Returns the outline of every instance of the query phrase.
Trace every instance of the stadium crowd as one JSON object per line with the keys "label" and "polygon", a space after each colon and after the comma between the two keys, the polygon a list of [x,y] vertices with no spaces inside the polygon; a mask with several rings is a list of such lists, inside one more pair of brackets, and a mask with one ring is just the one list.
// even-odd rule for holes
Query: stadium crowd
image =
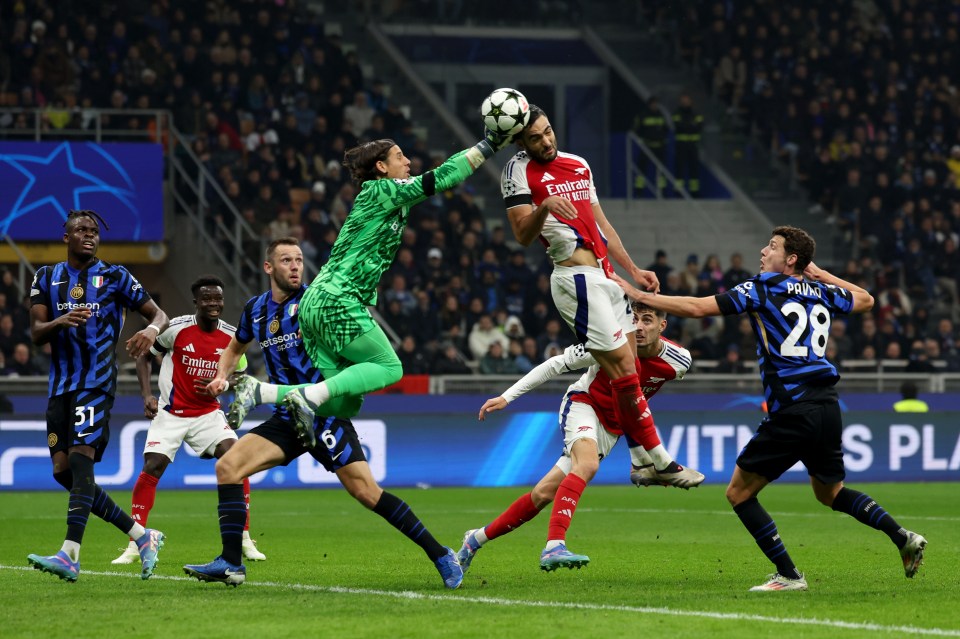
{"label": "stadium crowd", "polygon": [[[960,370],[960,349],[957,344],[960,205],[960,162],[953,72],[960,11],[957,2],[817,3],[694,3],[676,24],[684,53],[729,107],[784,154],[794,156],[811,195],[860,250],[841,275],[873,291],[879,301],[874,314],[833,324],[833,362],[858,361],[867,368],[882,360],[898,360],[906,370]],[[365,76],[359,52],[294,3],[167,0],[120,5],[22,0],[0,6],[0,105],[49,109],[46,127],[94,127],[85,108],[166,109],[243,218],[266,240],[292,235],[301,239],[307,260],[322,265],[357,193],[341,165],[344,150],[362,141],[390,136],[405,150],[415,176],[443,159],[432,155],[384,81]],[[572,337],[551,302],[548,263],[530,264],[527,252],[513,248],[503,226],[488,224],[488,218],[503,219],[498,202],[481,209],[470,182],[453,192],[436,195],[414,209],[395,263],[382,280],[378,311],[401,340],[400,355],[406,373],[517,373],[526,371],[571,343]],[[711,319],[670,321],[666,335],[691,348],[695,361],[714,360],[717,371],[743,372],[757,359],[748,323]],[[652,263],[666,292],[701,295],[719,292],[750,276],[741,256],[690,256],[676,268],[661,250]],[[42,353],[30,352],[28,306],[20,291],[0,289],[0,350],[4,374],[47,370]],[[210,211],[212,230],[217,217],[229,228],[234,218],[222,207]],[[132,115],[120,124],[146,130],[152,122]],[[26,124],[16,116],[4,115],[0,129]],[[248,248],[255,263],[262,261],[260,242]],[[703,28],[684,29],[685,19]]]}

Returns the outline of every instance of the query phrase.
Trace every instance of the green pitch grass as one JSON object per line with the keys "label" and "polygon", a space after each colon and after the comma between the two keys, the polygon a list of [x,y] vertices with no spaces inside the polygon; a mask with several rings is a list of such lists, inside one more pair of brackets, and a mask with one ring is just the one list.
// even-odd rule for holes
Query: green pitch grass
{"label": "green pitch grass", "polygon": [[[955,484],[889,484],[857,486],[877,499],[901,524],[928,537],[927,561],[915,579],[905,579],[897,551],[884,535],[817,504],[806,485],[773,485],[764,494],[764,502],[810,586],[809,592],[749,593],[772,569],[725,502],[722,486],[707,486],[687,492],[675,489],[594,486],[586,491],[568,538],[568,547],[592,558],[587,568],[544,573],[537,566],[547,527],[547,513],[480,550],[459,591],[447,591],[425,554],[381,519],[364,509],[341,490],[253,492],[253,533],[268,561],[247,564],[247,583],[237,588],[188,580],[180,566],[212,560],[219,552],[215,489],[166,493],[161,486],[149,523],[165,532],[168,539],[153,579],[140,581],[138,565],[111,566],[126,540],[111,527],[93,518],[84,541],[80,581],[70,584],[26,567],[27,553],[54,554],[64,534],[65,493],[0,493],[0,593],[3,637],[297,637],[521,637],[651,637],[692,638],[960,636],[960,515]],[[486,524],[525,489],[397,489],[441,542],[458,549],[464,530]],[[116,492],[113,496],[126,507],[130,493]]]}

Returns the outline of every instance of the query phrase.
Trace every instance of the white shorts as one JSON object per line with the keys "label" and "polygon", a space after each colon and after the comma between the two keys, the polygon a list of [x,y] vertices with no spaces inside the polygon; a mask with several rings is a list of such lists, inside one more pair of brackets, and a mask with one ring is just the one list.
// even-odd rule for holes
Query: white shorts
{"label": "white shorts", "polygon": [[559,415],[560,425],[564,433],[564,453],[555,465],[567,475],[572,468],[572,460],[570,456],[570,451],[574,443],[581,439],[592,439],[596,444],[600,461],[608,455],[619,440],[619,436],[612,434],[602,426],[592,406],[584,403],[573,402],[568,394],[562,403]]}
{"label": "white shorts", "polygon": [[159,453],[173,461],[182,444],[186,442],[200,457],[213,458],[217,444],[228,439],[238,440],[238,436],[229,426],[222,410],[217,410],[207,414],[195,417],[179,417],[161,409],[148,428],[144,453]]}
{"label": "white shorts", "polygon": [[600,268],[584,266],[555,266],[551,276],[552,297],[560,314],[576,335],[577,342],[584,344],[588,350],[607,352],[615,350],[627,341],[627,335],[635,330],[631,305],[623,290],[613,281],[607,278]]}

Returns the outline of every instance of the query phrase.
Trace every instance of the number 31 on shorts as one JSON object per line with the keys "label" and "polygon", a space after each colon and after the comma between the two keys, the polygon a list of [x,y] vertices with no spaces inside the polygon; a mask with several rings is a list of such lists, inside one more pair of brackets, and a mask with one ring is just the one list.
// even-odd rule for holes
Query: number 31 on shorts
{"label": "number 31 on shorts", "polygon": [[77,406],[75,409],[75,413],[76,419],[73,426],[80,426],[87,423],[91,426],[93,426],[95,422],[95,406]]}

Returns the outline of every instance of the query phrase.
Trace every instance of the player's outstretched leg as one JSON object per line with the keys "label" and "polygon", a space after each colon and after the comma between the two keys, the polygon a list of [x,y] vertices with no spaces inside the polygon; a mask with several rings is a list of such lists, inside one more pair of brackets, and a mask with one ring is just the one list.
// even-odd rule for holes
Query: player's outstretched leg
{"label": "player's outstretched leg", "polygon": [[212,561],[206,564],[188,565],[182,566],[185,574],[195,577],[200,581],[211,582],[217,582],[236,587],[245,582],[245,567],[243,564],[237,565],[232,564],[225,560],[222,556],[219,556]]}
{"label": "player's outstretched leg", "polygon": [[446,587],[450,589],[456,589],[462,584],[464,572],[458,561],[457,556],[451,548],[445,546],[446,554],[436,559],[434,563]]}
{"label": "player's outstretched leg", "polygon": [[681,466],[675,462],[671,462],[665,469],[655,471],[657,480],[664,485],[674,486],[685,489],[693,488],[702,484],[705,478],[703,474],[693,469]]}
{"label": "player's outstretched leg", "polygon": [[159,551],[163,548],[165,541],[165,535],[160,531],[153,529],[146,529],[144,534],[136,541],[142,563],[141,575],[141,579],[146,580],[152,575],[158,559]]}
{"label": "player's outstretched leg", "polygon": [[259,380],[249,375],[241,375],[233,387],[235,392],[235,397],[228,407],[227,420],[230,427],[235,430],[239,428],[246,416],[257,404],[256,396],[257,394],[257,389],[260,384]]}
{"label": "player's outstretched leg", "polygon": [[306,398],[303,389],[296,389],[287,393],[281,402],[282,406],[288,410],[293,419],[294,425],[300,440],[307,448],[314,448],[316,444],[315,421],[315,415],[314,408]]}
{"label": "player's outstretched leg", "polygon": [[127,565],[140,560],[140,553],[136,542],[131,540],[126,547],[123,548],[120,556],[110,562],[111,564],[118,565]]}
{"label": "player's outstretched leg", "polygon": [[911,531],[906,531],[907,541],[900,551],[906,578],[913,578],[923,561],[923,557],[924,551],[927,541],[924,537]]}
{"label": "player's outstretched leg", "polygon": [[750,588],[749,590],[753,592],[788,591],[803,591],[807,590],[807,583],[803,574],[799,572],[799,577],[795,579],[789,578],[777,573],[768,576],[768,580],[764,583]]}
{"label": "player's outstretched leg", "polygon": [[545,571],[552,571],[563,567],[571,569],[575,567],[578,569],[588,564],[590,560],[588,556],[574,553],[570,551],[566,548],[565,544],[562,543],[550,549],[545,548],[541,553],[540,564],[541,569]]}
{"label": "player's outstretched leg", "polygon": [[33,554],[27,555],[28,564],[41,571],[51,573],[68,582],[76,582],[78,578],[80,570],[80,563],[71,561],[68,555],[62,550],[52,556],[41,556]]}
{"label": "player's outstretched leg", "polygon": [[482,546],[476,538],[476,533],[481,531],[482,529],[467,530],[464,536],[461,548],[457,553],[457,559],[464,573],[468,571],[474,557]]}

